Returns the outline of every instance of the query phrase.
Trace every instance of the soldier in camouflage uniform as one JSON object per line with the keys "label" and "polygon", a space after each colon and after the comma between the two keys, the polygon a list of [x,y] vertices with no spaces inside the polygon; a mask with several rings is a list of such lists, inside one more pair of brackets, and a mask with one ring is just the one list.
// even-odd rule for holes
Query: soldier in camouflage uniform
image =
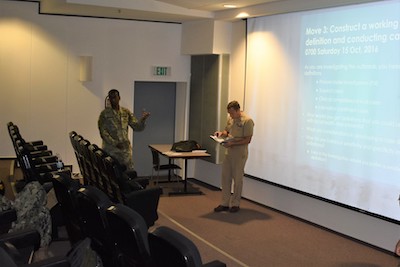
{"label": "soldier in camouflage uniform", "polygon": [[40,243],[41,247],[47,246],[51,243],[52,225],[50,211],[46,206],[47,202],[47,195],[42,185],[36,180],[25,185],[23,189],[17,194],[14,201],[11,201],[11,208],[15,209],[17,216],[17,220],[13,222],[9,231],[12,232],[24,229],[34,229],[39,232],[41,239]]}
{"label": "soldier in camouflage uniform", "polygon": [[128,136],[128,125],[135,131],[142,131],[145,127],[145,121],[151,113],[143,112],[142,116],[139,120],[126,108],[119,106],[120,97],[119,92],[115,89],[111,89],[108,94],[108,96],[111,106],[104,109],[99,116],[98,126],[102,140],[102,146],[104,150],[121,164],[127,166],[127,171],[133,171],[132,148]]}

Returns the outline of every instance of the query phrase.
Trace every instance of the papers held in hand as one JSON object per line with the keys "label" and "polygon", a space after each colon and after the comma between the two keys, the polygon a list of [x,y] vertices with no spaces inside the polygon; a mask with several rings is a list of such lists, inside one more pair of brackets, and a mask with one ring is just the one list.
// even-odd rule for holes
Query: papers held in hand
{"label": "papers held in hand", "polygon": [[223,144],[227,142],[233,138],[231,137],[222,138],[224,137],[218,137],[214,135],[210,135],[210,138],[217,142],[217,143],[222,144]]}

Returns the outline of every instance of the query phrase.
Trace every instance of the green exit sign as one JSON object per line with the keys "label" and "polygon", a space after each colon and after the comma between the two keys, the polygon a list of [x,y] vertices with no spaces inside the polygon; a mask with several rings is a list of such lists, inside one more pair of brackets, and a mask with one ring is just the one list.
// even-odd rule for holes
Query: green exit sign
{"label": "green exit sign", "polygon": [[156,66],[154,67],[153,68],[153,75],[156,76],[166,76],[170,75],[170,72],[171,68],[166,66]]}

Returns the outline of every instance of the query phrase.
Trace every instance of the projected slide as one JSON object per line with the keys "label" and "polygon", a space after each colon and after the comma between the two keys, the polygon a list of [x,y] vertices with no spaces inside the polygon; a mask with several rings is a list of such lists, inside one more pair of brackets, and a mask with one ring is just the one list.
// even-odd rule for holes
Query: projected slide
{"label": "projected slide", "polygon": [[[246,91],[246,111],[255,118],[255,132],[246,169],[247,174],[391,219],[400,220],[400,209],[397,201],[400,191],[400,1],[384,1],[377,3],[259,18],[249,21],[248,28],[248,72]],[[249,50],[262,48],[263,57],[257,57],[257,53]],[[260,69],[269,70],[261,76]],[[258,96],[264,96],[263,101],[256,100]],[[259,115],[262,110],[268,116]],[[284,72],[286,76],[280,74],[275,71]],[[265,77],[269,72],[273,77]]]}

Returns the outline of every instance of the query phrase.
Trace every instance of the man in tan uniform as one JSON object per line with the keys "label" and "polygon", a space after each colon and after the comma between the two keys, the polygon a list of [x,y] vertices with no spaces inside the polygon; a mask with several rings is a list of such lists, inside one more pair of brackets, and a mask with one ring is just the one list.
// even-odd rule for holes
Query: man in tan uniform
{"label": "man in tan uniform", "polygon": [[[230,116],[224,131],[218,131],[214,133],[218,137],[225,137],[228,139],[223,144],[226,149],[225,158],[222,165],[222,201],[220,205],[213,210],[216,212],[226,211],[235,212],[239,211],[243,183],[244,169],[248,154],[248,145],[251,141],[253,133],[254,123],[252,119],[246,115],[240,110],[240,104],[236,101],[232,101],[227,106],[227,110]],[[232,182],[233,184],[233,195],[231,192]]]}
{"label": "man in tan uniform", "polygon": [[126,166],[127,171],[133,171],[134,167],[132,157],[132,148],[128,136],[128,125],[135,131],[142,131],[145,127],[145,122],[151,113],[143,112],[142,116],[139,120],[126,108],[119,106],[120,96],[118,90],[114,89],[111,89],[108,94],[111,107],[106,107],[101,113],[98,120],[98,126],[102,140],[102,146],[105,152],[106,152],[113,157],[122,165]]}

